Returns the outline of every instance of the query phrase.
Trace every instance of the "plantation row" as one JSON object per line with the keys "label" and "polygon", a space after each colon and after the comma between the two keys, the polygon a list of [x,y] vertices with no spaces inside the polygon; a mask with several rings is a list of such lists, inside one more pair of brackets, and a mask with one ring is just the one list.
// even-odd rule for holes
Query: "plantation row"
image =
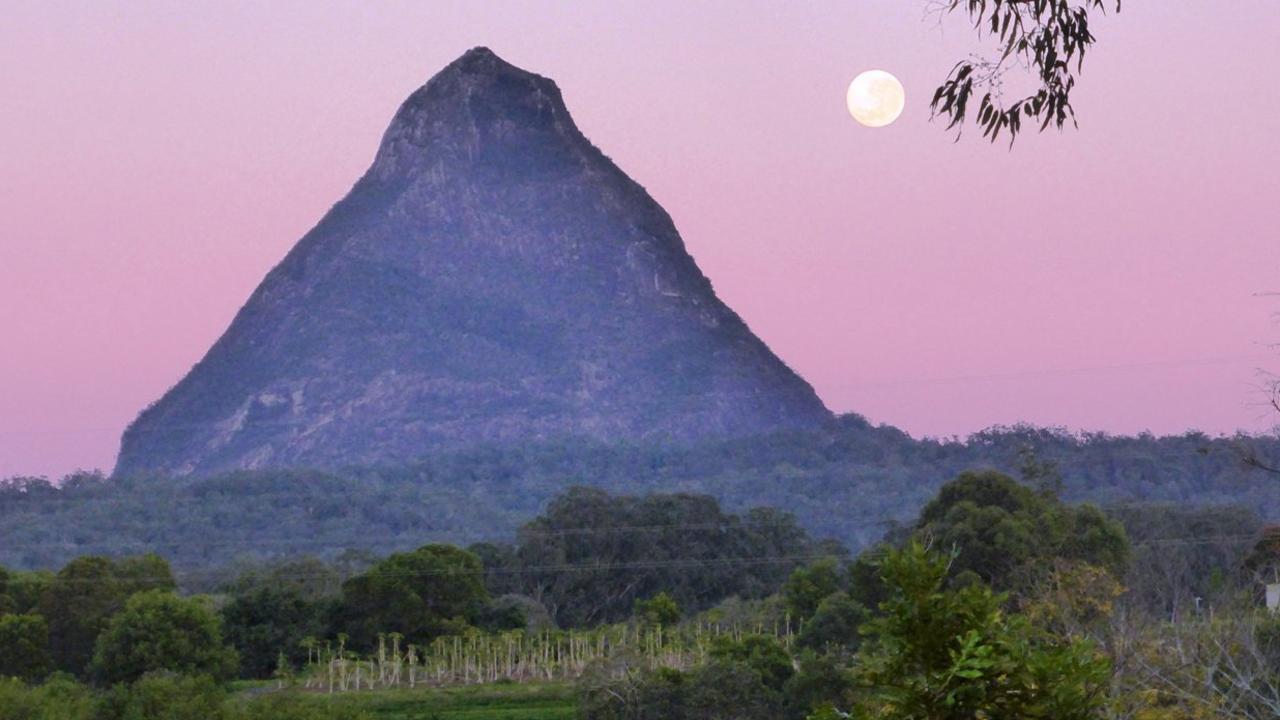
{"label": "plantation row", "polygon": [[[347,650],[345,635],[322,645],[311,639],[304,640],[308,661],[296,677],[281,652],[277,678],[279,688],[296,681],[306,689],[339,692],[407,687],[489,683],[502,681],[529,682],[578,679],[590,667],[622,654],[637,666],[652,670],[663,668],[686,670],[704,663],[719,640],[739,641],[746,635],[764,636],[766,628],[760,624],[746,632],[742,627],[698,621],[669,626],[636,623],[618,624],[585,630],[485,633],[476,631],[436,639],[422,647],[404,643],[400,633],[378,634],[377,650],[366,658]],[[789,650],[795,639],[787,623],[768,632]]]}

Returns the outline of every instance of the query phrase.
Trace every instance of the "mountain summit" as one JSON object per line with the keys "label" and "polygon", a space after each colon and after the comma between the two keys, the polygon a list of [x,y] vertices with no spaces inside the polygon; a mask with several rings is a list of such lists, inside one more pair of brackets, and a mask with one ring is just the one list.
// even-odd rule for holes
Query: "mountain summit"
{"label": "mountain summit", "polygon": [[405,100],[386,131],[371,168],[263,280],[223,335],[189,373],[124,432],[116,473],[192,473],[274,466],[329,466],[404,461],[444,447],[570,437],[677,440],[747,435],[824,423],[831,416],[808,384],[782,363],[712,291],[664,210],[583,136],[569,115],[555,82],[510,65],[485,48],[473,48]]}

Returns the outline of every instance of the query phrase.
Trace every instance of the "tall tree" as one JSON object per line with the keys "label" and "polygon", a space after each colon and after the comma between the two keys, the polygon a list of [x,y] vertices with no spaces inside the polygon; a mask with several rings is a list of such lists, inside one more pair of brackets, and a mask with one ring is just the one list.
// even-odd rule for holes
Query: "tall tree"
{"label": "tall tree", "polygon": [[55,669],[76,674],[83,674],[92,657],[95,640],[105,627],[110,617],[122,607],[125,594],[116,576],[112,562],[105,557],[85,556],[73,560],[61,569],[46,589],[40,601],[40,614],[48,620],[51,652]]}
{"label": "tall tree", "polygon": [[307,652],[301,644],[304,638],[322,636],[325,632],[323,615],[329,603],[321,601],[309,601],[297,587],[284,586],[280,587],[260,587],[236,596],[221,611],[226,639],[240,653],[242,674],[253,678],[269,678],[276,668],[278,655],[283,652],[291,663],[298,665],[305,659]]}
{"label": "tall tree", "polygon": [[1079,560],[1105,568],[1122,577],[1129,560],[1129,545],[1123,527],[1090,505],[1068,506],[1046,491],[1036,492],[1000,472],[965,472],[941,488],[937,496],[924,507],[916,527],[916,536],[930,540],[938,547],[957,552],[951,567],[952,574],[973,574],[1000,591],[1027,584],[1038,571],[1047,570],[1052,559]]}
{"label": "tall tree", "polygon": [[432,544],[411,552],[394,554],[343,584],[343,596],[337,611],[336,622],[350,637],[353,646],[359,649],[371,648],[378,633],[399,632],[411,643],[425,643],[438,636],[462,630],[478,615],[488,598],[483,582],[483,568],[478,558],[467,551],[448,545]]}
{"label": "tall tree", "polygon": [[112,615],[120,610],[130,596],[146,589],[172,589],[176,586],[168,562],[155,554],[121,559],[115,562],[100,556],[83,556],[70,561],[46,584],[40,598],[38,609],[49,625],[50,644],[56,669],[77,674],[84,672],[94,652],[94,643]]}
{"label": "tall tree", "polygon": [[165,671],[186,675],[205,675],[221,680],[233,678],[238,664],[235,650],[224,644],[218,616],[199,600],[182,598],[163,590],[152,590],[132,596],[122,611],[112,618],[97,642],[92,664],[93,676],[105,683],[131,682],[151,672]]}

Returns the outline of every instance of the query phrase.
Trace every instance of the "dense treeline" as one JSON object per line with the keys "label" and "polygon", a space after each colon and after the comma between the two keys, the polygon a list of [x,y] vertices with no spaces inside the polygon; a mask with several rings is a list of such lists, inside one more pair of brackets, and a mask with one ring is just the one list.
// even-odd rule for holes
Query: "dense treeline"
{"label": "dense treeline", "polygon": [[578,487],[553,500],[543,514],[520,528],[515,545],[479,544],[470,548],[485,560],[491,590],[499,594],[516,593],[530,596],[545,606],[553,620],[562,627],[578,627],[619,621],[631,615],[635,601],[665,592],[682,608],[702,610],[727,597],[762,598],[777,590],[795,567],[819,557],[847,553],[837,542],[813,542],[791,514],[768,508],[755,508],[739,516],[723,512],[713,497],[687,494],[655,494],[642,497],[612,496],[602,490]]}
{"label": "dense treeline", "polygon": [[114,560],[99,556],[77,556],[57,572],[0,570],[0,647],[0,674],[36,681],[54,670],[108,684],[131,681],[157,669],[227,677],[270,678],[280,665],[299,666],[316,638],[342,638],[343,647],[363,654],[378,646],[388,633],[420,647],[440,637],[468,632],[600,625],[628,619],[638,603],[658,595],[687,610],[705,609],[731,597],[762,598],[778,591],[794,569],[819,556],[844,552],[835,544],[813,542],[790,515],[764,508],[740,516],[723,512],[711,497],[692,495],[611,496],[595,489],[575,488],[553,501],[547,513],[524,525],[514,546],[478,545],[470,549],[434,543],[360,564],[300,558],[247,569],[194,599],[180,598],[169,563],[155,554]]}
{"label": "dense treeline", "polygon": [[[915,519],[851,561],[823,559],[793,572],[774,603],[755,607],[764,616],[784,609],[803,624],[798,639],[756,635],[714,646],[701,663],[689,668],[653,667],[617,660],[581,677],[581,714],[589,720],[666,720],[703,717],[913,720],[924,718],[1010,718],[1189,720],[1212,717],[1259,720],[1280,714],[1280,619],[1262,606],[1261,587],[1280,580],[1280,532],[1260,530],[1257,516],[1236,509],[1165,507],[1141,516],[1128,510],[1109,517],[1092,506],[1062,504],[1048,483],[1031,488],[995,472],[965,472],[946,485]],[[1193,579],[1200,584],[1177,588],[1167,578]],[[1188,591],[1204,591],[1185,604]]]}
{"label": "dense treeline", "polygon": [[0,563],[18,568],[54,568],[84,553],[120,556],[154,552],[164,555],[181,571],[224,564],[241,558],[311,555],[332,558],[348,548],[384,554],[419,546],[424,538],[460,544],[510,540],[521,523],[538,514],[552,498],[574,484],[631,493],[686,491],[715,496],[732,512],[763,505],[790,511],[815,536],[836,538],[855,551],[877,542],[890,523],[908,523],[945,479],[971,468],[990,468],[1025,477],[1029,457],[1057,468],[1062,497],[1073,501],[1090,500],[1104,506],[1153,503],[1244,505],[1269,518],[1280,518],[1280,485],[1242,460],[1247,457],[1280,467],[1280,439],[1211,438],[1197,432],[1175,437],[1082,435],[1032,428],[995,429],[960,440],[916,440],[890,427],[872,427],[857,416],[844,416],[829,430],[677,447],[564,441],[520,448],[482,448],[433,456],[407,466],[318,471],[292,470],[241,472],[205,478],[136,477],[107,479],[94,473],[77,473],[56,484],[37,478],[13,478],[0,485]]}
{"label": "dense treeline", "polygon": [[[358,717],[348,704],[319,705],[305,692],[344,693],[462,682],[573,680],[581,716],[590,720],[724,717],[784,719],[967,717],[1135,718],[1272,717],[1280,705],[1280,624],[1262,606],[1262,585],[1280,577],[1280,534],[1264,528],[1256,514],[1233,508],[1128,507],[1109,513],[1059,500],[1053,467],[1030,462],[1024,483],[993,471],[966,471],[942,487],[917,515],[856,556],[831,543],[814,541],[789,514],[769,509],[727,514],[710,497],[685,494],[616,497],[592,488],[572,488],[520,529],[513,544],[429,545],[380,557],[301,558],[242,567],[207,594],[181,593],[166,560],[154,555],[119,558],[79,556],[57,571],[0,571],[0,678],[0,718],[221,718]],[[274,678],[264,697],[234,697],[226,684],[232,678]]]}

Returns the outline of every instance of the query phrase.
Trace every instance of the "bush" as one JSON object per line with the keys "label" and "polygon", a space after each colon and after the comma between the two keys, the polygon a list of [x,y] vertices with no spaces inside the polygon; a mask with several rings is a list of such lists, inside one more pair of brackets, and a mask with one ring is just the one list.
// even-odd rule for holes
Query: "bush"
{"label": "bush", "polygon": [[679,622],[681,615],[680,608],[674,599],[666,592],[661,592],[649,599],[636,601],[634,614],[637,620],[644,626],[672,626]]}
{"label": "bush", "polygon": [[206,676],[192,677],[163,673],[147,674],[131,685],[119,684],[106,695],[101,705],[100,720],[228,720],[229,715],[225,706],[225,692],[213,678]]}
{"label": "bush", "polygon": [[752,669],[758,674],[762,683],[772,690],[779,691],[794,673],[794,667],[790,656],[777,639],[772,637],[749,635],[735,642],[724,636],[715,639],[709,654],[713,660],[743,665]]}
{"label": "bush", "polygon": [[0,720],[95,720],[95,704],[91,693],[84,687],[68,677],[58,677],[38,687],[29,687],[15,678],[0,678]]}

